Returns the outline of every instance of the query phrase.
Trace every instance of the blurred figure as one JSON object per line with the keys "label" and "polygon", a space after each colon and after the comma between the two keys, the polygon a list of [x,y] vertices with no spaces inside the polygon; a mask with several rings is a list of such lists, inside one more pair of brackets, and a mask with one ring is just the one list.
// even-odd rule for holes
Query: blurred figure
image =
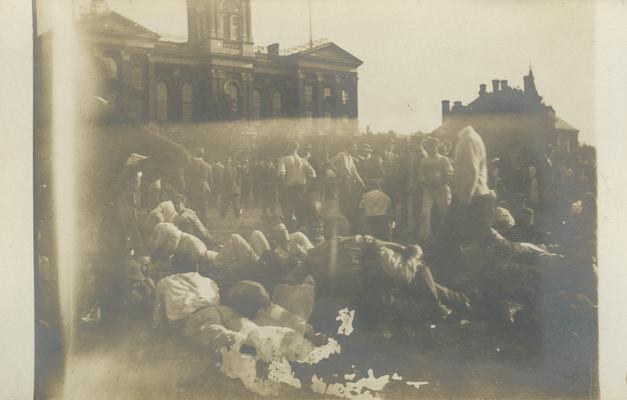
{"label": "blurred figure", "polygon": [[368,185],[370,181],[376,181],[380,183],[383,178],[384,173],[382,160],[378,155],[374,156],[372,148],[369,144],[365,144],[360,147],[359,151],[361,158],[358,167],[359,172],[366,185]]}
{"label": "blurred figure", "polygon": [[252,180],[250,168],[248,159],[243,159],[238,167],[242,182],[241,189],[241,201],[242,205],[246,206],[250,205],[252,192]]}
{"label": "blurred figure", "polygon": [[517,218],[515,224],[509,232],[509,235],[505,236],[510,240],[516,242],[526,242],[536,244],[544,244],[546,241],[544,233],[538,227],[535,223],[535,215],[533,210],[525,207],[520,213],[520,218]]}
{"label": "blurred figure", "polygon": [[364,218],[364,233],[381,240],[389,240],[390,236],[390,225],[392,220],[391,209],[391,200],[389,196],[381,191],[381,184],[376,181],[370,181],[369,186],[369,191],[363,195],[360,201],[359,206]]}
{"label": "blurred figure", "polygon": [[262,218],[266,218],[275,216],[278,203],[278,175],[276,167],[272,160],[261,161],[259,165],[259,176],[260,196],[262,212]]}
{"label": "blurred figure", "polygon": [[226,157],[224,164],[224,169],[222,179],[222,185],[220,207],[220,217],[225,218],[227,214],[227,208],[231,205],[233,210],[234,218],[239,219],[242,211],[240,202],[241,190],[241,176],[237,167],[232,164],[232,158]]}
{"label": "blurred figure", "polygon": [[220,208],[221,200],[222,196],[222,192],[224,169],[224,164],[219,160],[212,165],[213,173],[213,180],[214,184],[213,193],[213,201],[216,208],[218,211]]}
{"label": "blurred figure", "polygon": [[455,169],[453,174],[452,187],[452,196],[461,204],[469,204],[474,196],[483,195],[489,192],[487,181],[487,172],[486,149],[481,136],[474,130],[472,126],[467,126],[458,133],[458,141],[455,151]]}
{"label": "blurred figure", "polygon": [[[451,194],[449,182],[453,172],[453,168],[448,157],[438,154],[438,141],[434,138],[427,138],[423,143],[423,147],[427,155],[421,162],[419,179],[423,188],[422,207],[420,217],[419,238],[423,243],[429,240],[439,229],[441,223],[444,219],[451,201]],[[432,215],[435,210],[437,217],[435,223],[432,223]]]}
{"label": "blurred figure", "polygon": [[286,224],[293,229],[297,228],[300,224],[304,223],[306,210],[305,199],[305,190],[308,179],[316,177],[316,173],[307,160],[301,157],[298,153],[298,142],[294,141],[288,144],[289,155],[281,158],[278,163],[278,174],[282,181],[281,202],[283,217]]}
{"label": "blurred figure", "polygon": [[400,159],[400,174],[399,187],[401,199],[401,214],[400,221],[402,222],[404,230],[411,235],[416,234],[416,228],[420,207],[422,200],[421,188],[422,186],[419,180],[420,174],[420,165],[425,156],[424,151],[421,145],[421,138],[415,136],[412,141],[408,142],[405,147]]}
{"label": "blurred figure", "polygon": [[356,146],[353,142],[349,142],[346,146],[344,151],[337,154],[327,161],[336,178],[339,201],[340,212],[348,218],[352,226],[355,226],[358,218],[358,211],[354,205],[358,202],[355,198],[355,192],[366,187],[356,167],[353,155],[356,151]]}
{"label": "blurred figure", "polygon": [[452,197],[451,205],[438,240],[438,248],[441,253],[446,254],[451,250],[457,251],[460,245],[471,237],[473,229],[473,222],[477,217],[471,208],[471,204],[475,198],[484,196],[490,193],[487,183],[488,179],[486,153],[485,146],[481,137],[472,126],[467,126],[459,131],[455,154],[454,168],[451,187]]}
{"label": "blurred figure", "polygon": [[213,175],[211,166],[204,160],[204,148],[198,147],[193,152],[193,156],[190,162],[185,169],[185,176],[186,192],[189,205],[197,214],[202,222],[207,223],[208,203],[208,198],[211,192],[211,187],[213,184]]}
{"label": "blurred figure", "polygon": [[533,208],[537,208],[540,202],[541,197],[540,188],[536,167],[534,166],[528,166],[528,197],[529,203]]}

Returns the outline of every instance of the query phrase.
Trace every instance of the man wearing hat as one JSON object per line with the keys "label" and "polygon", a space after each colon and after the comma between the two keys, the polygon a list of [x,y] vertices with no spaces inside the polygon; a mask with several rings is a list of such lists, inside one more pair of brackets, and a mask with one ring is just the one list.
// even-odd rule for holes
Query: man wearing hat
{"label": "man wearing hat", "polygon": [[379,156],[373,156],[373,150],[370,144],[362,144],[359,149],[359,153],[361,158],[358,164],[358,170],[366,185],[369,185],[371,181],[379,182],[380,183],[384,175],[383,166],[383,162]]}

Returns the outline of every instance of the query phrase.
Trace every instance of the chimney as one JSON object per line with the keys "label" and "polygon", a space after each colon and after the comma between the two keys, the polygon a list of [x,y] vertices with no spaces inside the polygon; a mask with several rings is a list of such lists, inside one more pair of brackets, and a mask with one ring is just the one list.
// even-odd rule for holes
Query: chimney
{"label": "chimney", "polygon": [[508,83],[508,81],[506,80],[501,80],[500,82],[501,86],[501,90],[505,90],[505,89],[509,88]]}
{"label": "chimney", "polygon": [[493,93],[495,93],[499,91],[499,80],[495,79],[493,80],[492,81]]}
{"label": "chimney", "polygon": [[454,101],[453,107],[452,110],[454,111],[458,111],[462,106],[462,102],[460,101]]}
{"label": "chimney", "polygon": [[448,100],[442,100],[442,115],[450,113],[450,101]]}
{"label": "chimney", "polygon": [[448,100],[442,100],[442,121],[444,122],[445,117],[450,113],[450,101]]}
{"label": "chimney", "polygon": [[279,43],[273,43],[267,46],[267,48],[268,54],[271,56],[278,56],[279,54]]}
{"label": "chimney", "polygon": [[479,87],[480,88],[479,92],[479,96],[485,95],[486,93],[486,88],[487,88],[486,84],[480,84]]}

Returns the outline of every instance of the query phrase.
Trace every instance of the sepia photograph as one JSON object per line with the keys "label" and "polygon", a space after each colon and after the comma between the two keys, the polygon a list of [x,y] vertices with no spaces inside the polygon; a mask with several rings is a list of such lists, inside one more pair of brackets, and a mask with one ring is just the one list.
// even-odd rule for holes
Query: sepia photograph
{"label": "sepia photograph", "polygon": [[329,0],[34,0],[34,282],[35,298],[34,399],[600,399],[597,228],[597,160],[596,1]]}

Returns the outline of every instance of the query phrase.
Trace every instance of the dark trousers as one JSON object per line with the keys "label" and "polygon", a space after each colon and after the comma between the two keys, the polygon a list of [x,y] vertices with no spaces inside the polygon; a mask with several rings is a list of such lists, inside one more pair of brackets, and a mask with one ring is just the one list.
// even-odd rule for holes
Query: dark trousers
{"label": "dark trousers", "polygon": [[205,224],[207,223],[208,209],[208,201],[207,197],[205,193],[199,192],[188,192],[188,203],[191,209],[195,211],[202,222]]}
{"label": "dark trousers", "polygon": [[222,194],[220,204],[220,215],[222,218],[226,217],[228,206],[232,204],[232,207],[235,218],[240,218],[241,210],[240,198],[240,194]]}
{"label": "dark trousers", "polygon": [[278,198],[277,187],[273,185],[265,185],[260,188],[260,195],[262,211],[265,214],[275,215],[276,209],[278,202]]}
{"label": "dark trousers", "polygon": [[[291,223],[296,219],[297,223],[293,225],[303,224],[305,221],[306,208],[305,193],[305,185],[291,185],[289,186],[284,186],[281,195],[281,207],[284,220],[286,224]],[[290,228],[294,229],[294,225]]]}
{"label": "dark trousers", "polygon": [[357,206],[362,194],[363,194],[361,188],[354,184],[352,179],[348,178],[342,178],[337,180],[338,186],[338,197],[340,212],[343,215],[347,218],[350,224],[350,231],[353,233],[357,233],[360,229],[359,224],[360,226],[359,210]]}

